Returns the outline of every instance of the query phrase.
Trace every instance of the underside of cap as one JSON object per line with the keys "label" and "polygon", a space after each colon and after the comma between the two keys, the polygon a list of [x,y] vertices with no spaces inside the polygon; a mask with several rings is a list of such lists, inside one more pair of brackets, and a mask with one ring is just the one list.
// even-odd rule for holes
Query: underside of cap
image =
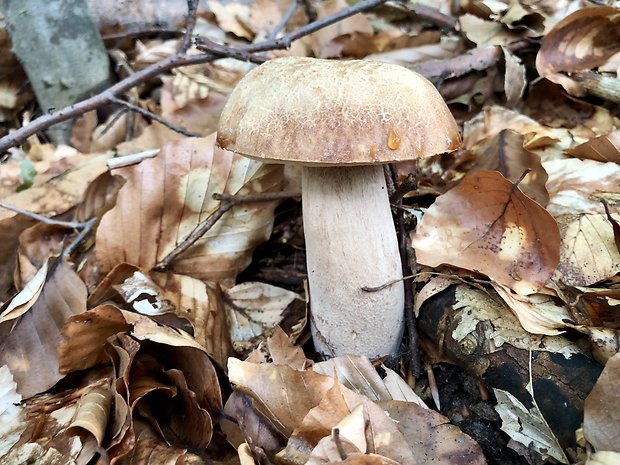
{"label": "underside of cap", "polygon": [[289,57],[270,60],[246,75],[233,90],[220,118],[217,141],[221,147],[250,157],[267,161],[322,166],[336,164],[374,164],[395,162],[415,159],[455,150],[461,144],[457,126],[442,97],[430,82],[418,74],[400,66],[380,62],[364,61],[339,61],[310,58]]}

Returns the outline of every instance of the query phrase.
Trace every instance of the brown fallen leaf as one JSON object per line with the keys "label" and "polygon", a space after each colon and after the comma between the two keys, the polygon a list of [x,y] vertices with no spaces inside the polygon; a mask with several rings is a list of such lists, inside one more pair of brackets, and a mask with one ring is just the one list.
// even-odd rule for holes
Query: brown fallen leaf
{"label": "brown fallen leaf", "polygon": [[496,171],[478,171],[467,176],[453,189],[438,197],[423,217],[412,240],[419,263],[433,267],[444,263],[486,274],[493,280],[510,288],[520,294],[531,294],[542,288],[551,276],[559,262],[560,234],[555,220],[539,205],[527,197],[512,183]]}
{"label": "brown fallen leaf", "polygon": [[608,451],[620,453],[620,430],[618,426],[620,422],[620,391],[617,385],[620,374],[620,354],[617,354],[608,360],[602,373],[597,382],[585,401],[584,408],[584,436],[594,447],[598,451]]}
{"label": "brown fallen leaf", "polygon": [[[613,276],[620,271],[620,252],[616,245],[613,229],[605,214],[593,214],[571,215],[566,214],[557,217],[562,238],[560,254],[560,262],[557,269],[558,278],[566,285],[579,286],[588,286],[602,280]],[[614,219],[619,220],[620,214],[615,214]]]}
{"label": "brown fallen leaf", "polygon": [[566,74],[590,70],[604,64],[608,58],[620,51],[620,16],[617,9],[612,7],[600,7],[596,6],[578,9],[558,23],[544,35],[536,60],[536,67],[540,75],[563,86],[571,94],[577,96],[583,96],[586,91],[573,79]]}
{"label": "brown fallen leaf", "polygon": [[[315,56],[319,58],[336,57],[341,56],[342,50],[346,43],[338,40],[344,38],[350,40],[357,34],[372,35],[373,30],[367,18],[363,15],[354,15],[311,34],[312,46]],[[347,7],[347,2],[344,0],[328,0],[317,5],[318,15],[317,20],[323,18]]]}
{"label": "brown fallen leaf", "polygon": [[449,419],[435,411],[427,409],[413,403],[393,400],[377,403],[387,414],[389,418],[393,421],[408,443],[413,453],[417,465],[486,465],[486,460],[479,445],[469,436],[461,431],[458,427],[450,423]]}
{"label": "brown fallen leaf", "polygon": [[[283,180],[282,166],[263,164],[215,147],[215,134],[203,139],[184,139],[165,145],[157,158],[146,160],[137,165],[119,169],[115,173],[123,176],[126,182],[119,193],[116,206],[104,215],[98,228],[96,239],[96,253],[102,271],[107,272],[120,262],[126,262],[145,270],[150,270],[180,243],[219,206],[219,202],[212,198],[212,193],[237,194],[253,194],[278,190]],[[228,212],[200,239],[178,258],[171,266],[173,271],[205,280],[231,280],[250,262],[253,246],[268,238],[271,231],[275,201],[258,204],[241,205]],[[124,234],[117,234],[120,227]]]}
{"label": "brown fallen leaf", "polygon": [[223,291],[224,303],[229,324],[232,343],[235,350],[240,353],[248,353],[273,333],[274,329],[281,323],[287,314],[304,315],[305,300],[298,294],[283,288],[264,283],[251,281],[242,283]]}
{"label": "brown fallen leaf", "polygon": [[612,213],[616,213],[617,209],[612,200],[620,194],[620,165],[613,163],[602,163],[594,160],[566,159],[550,160],[543,164],[549,176],[547,186],[550,197],[547,209],[555,218],[561,215],[604,214],[603,200],[607,200],[610,204]]}
{"label": "brown fallen leaf", "polygon": [[207,352],[222,370],[226,370],[228,358],[235,355],[232,345],[229,326],[221,294],[220,286],[215,283],[209,283],[184,275],[169,273],[153,273],[153,278],[161,287],[163,291],[162,297],[176,308],[176,314],[192,323],[193,327],[193,337]]}
{"label": "brown fallen leaf", "polygon": [[[516,182],[522,178],[519,187],[523,193],[543,206],[549,202],[549,195],[545,186],[548,176],[541,163],[539,156],[523,147],[524,136],[510,129],[500,131],[497,135],[482,141],[473,149],[477,156],[472,170],[496,170],[512,182]],[[530,170],[526,177],[521,177]]]}
{"label": "brown fallen leaf", "polygon": [[620,130],[616,130],[592,139],[571,149],[567,150],[567,153],[581,159],[589,159],[602,162],[612,162],[620,164]]}
{"label": "brown fallen leaf", "polygon": [[57,347],[62,338],[60,327],[72,316],[86,311],[86,288],[84,284],[69,264],[59,259],[51,264],[41,293],[32,307],[16,322],[5,322],[4,325],[12,325],[12,329],[0,345],[0,364],[8,365],[18,385],[18,391],[25,399],[38,393],[46,391],[65,376],[61,373]]}

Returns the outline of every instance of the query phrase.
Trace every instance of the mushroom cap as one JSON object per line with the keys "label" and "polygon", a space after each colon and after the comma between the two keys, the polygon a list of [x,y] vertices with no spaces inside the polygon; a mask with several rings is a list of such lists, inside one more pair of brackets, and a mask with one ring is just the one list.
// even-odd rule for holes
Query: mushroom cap
{"label": "mushroom cap", "polygon": [[456,123],[440,94],[426,78],[401,66],[379,62],[358,60],[338,61],[299,57],[285,57],[271,60],[256,68],[242,78],[229,97],[220,117],[217,142],[221,147],[256,159],[279,163],[296,163],[313,166],[323,166],[335,164],[380,164],[416,159],[456,150],[461,143]]}

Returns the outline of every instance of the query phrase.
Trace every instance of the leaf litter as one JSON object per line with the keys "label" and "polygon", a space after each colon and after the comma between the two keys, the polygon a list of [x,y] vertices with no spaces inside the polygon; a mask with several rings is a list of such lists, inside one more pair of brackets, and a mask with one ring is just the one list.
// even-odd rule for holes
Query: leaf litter
{"label": "leaf litter", "polygon": [[[407,242],[415,251],[415,310],[421,321],[427,369],[451,359],[486,384],[499,416],[450,403],[445,394],[462,381],[440,386],[442,413],[430,409],[430,378],[413,383],[404,363],[372,361],[353,355],[317,363],[308,344],[307,305],[302,281],[267,264],[300,261],[294,224],[276,200],[236,205],[167,267],[160,263],[221,206],[214,193],[236,196],[277,193],[299,184],[298,173],[239,157],[216,146],[214,131],[228,92],[253,65],[232,59],[175,69],[132,96],[138,105],[204,138],[188,138],[142,115],[85,113],[75,126],[71,146],[55,147],[34,136],[2,161],[0,196],[4,203],[63,221],[77,221],[78,226],[42,224],[10,209],[0,212],[1,272],[0,463],[102,463],[203,463],[207,461],[243,463],[541,463],[551,457],[563,463],[612,463],[618,453],[615,375],[619,339],[618,160],[620,123],[608,82],[617,82],[618,9],[610,6],[583,7],[576,2],[479,1],[433,2],[430,7],[391,4],[335,23],[293,43],[288,51],[267,51],[266,58],[287,54],[345,59],[355,57],[394,62],[421,72],[438,87],[463,129],[463,146],[457,153],[398,168],[401,180],[414,173],[418,188],[405,193],[405,208],[420,220],[409,226]],[[292,5],[291,1],[213,2],[202,5],[196,28],[200,35],[237,46],[264,39]],[[112,49],[139,70],[175,53],[179,39],[143,38],[117,42]],[[28,122],[28,94],[3,79],[2,124],[7,133],[14,121]],[[514,456],[498,455],[462,420],[473,414],[490,418],[508,434],[495,441],[517,452]],[[587,374],[556,385],[575,389],[575,397],[550,397],[534,388],[535,410],[522,395],[530,380],[563,378],[572,369]],[[348,7],[346,1],[310,2],[311,9],[298,8],[284,27],[285,33]],[[491,375],[505,355],[530,368],[506,385]],[[155,8],[118,15],[116,26],[162,24]],[[160,152],[115,170],[105,164],[113,155],[135,155],[151,148]],[[557,426],[566,407],[577,412],[571,439]],[[171,3],[165,20],[178,25],[182,12]],[[93,233],[76,240],[89,219],[94,219]],[[19,64],[7,58],[0,66],[13,75]],[[102,32],[111,21],[97,8]],[[265,253],[285,254],[279,262]]]}

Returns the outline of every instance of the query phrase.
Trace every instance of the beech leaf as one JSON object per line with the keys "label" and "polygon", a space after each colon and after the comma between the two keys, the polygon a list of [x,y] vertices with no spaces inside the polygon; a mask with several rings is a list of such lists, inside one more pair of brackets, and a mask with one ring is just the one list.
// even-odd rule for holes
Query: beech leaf
{"label": "beech leaf", "polygon": [[605,63],[609,57],[620,51],[620,16],[617,9],[612,7],[585,7],[574,12],[555,25],[543,38],[536,60],[536,67],[540,75],[556,83],[560,84],[571,94],[581,96],[584,92],[577,82],[562,73],[566,73],[588,71]]}
{"label": "beech leaf", "polygon": [[412,240],[412,245],[416,250],[418,262],[432,267],[448,264],[486,274],[493,280],[521,294],[532,294],[543,287],[558,265],[560,248],[560,233],[555,220],[544,208],[526,196],[512,183],[496,171],[477,171],[464,178],[458,186],[438,197],[423,217]]}

